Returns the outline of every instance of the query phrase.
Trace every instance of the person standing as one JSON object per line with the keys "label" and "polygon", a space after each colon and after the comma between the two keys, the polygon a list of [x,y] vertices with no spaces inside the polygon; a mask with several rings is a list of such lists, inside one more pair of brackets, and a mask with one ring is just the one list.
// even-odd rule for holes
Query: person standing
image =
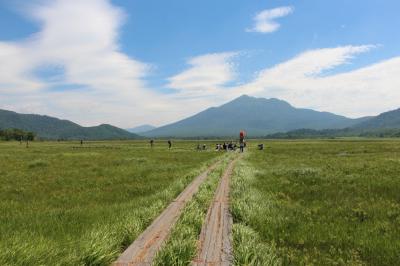
{"label": "person standing", "polygon": [[245,132],[244,131],[240,131],[240,137],[239,135],[240,139],[240,152],[243,153],[244,151],[245,143],[244,139],[245,135]]}
{"label": "person standing", "polygon": [[171,140],[168,140],[168,146],[170,150],[172,146],[172,144]]}
{"label": "person standing", "polygon": [[153,148],[154,142],[153,138],[152,140],[151,138],[150,143],[151,148]]}

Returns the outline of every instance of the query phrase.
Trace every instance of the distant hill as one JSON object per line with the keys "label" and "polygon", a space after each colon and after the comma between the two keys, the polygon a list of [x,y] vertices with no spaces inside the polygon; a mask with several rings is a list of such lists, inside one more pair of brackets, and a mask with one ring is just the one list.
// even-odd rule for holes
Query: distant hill
{"label": "distant hill", "polygon": [[383,113],[366,121],[361,122],[353,126],[353,128],[358,129],[389,129],[393,129],[395,128],[400,129],[400,108],[398,109],[386,112]]}
{"label": "distant hill", "polygon": [[210,108],[191,117],[144,133],[145,136],[152,137],[211,137],[236,136],[241,129],[246,130],[249,137],[263,136],[278,132],[284,132],[301,128],[318,129],[335,129],[349,127],[365,120],[364,118],[358,119],[352,119],[326,112],[321,112],[308,109],[296,108],[284,101],[272,98],[273,99],[257,98],[244,95],[221,106]]}
{"label": "distant hill", "polygon": [[347,128],[342,129],[325,129],[321,130],[305,129],[299,129],[291,131],[278,133],[270,134],[263,138],[270,139],[326,139],[346,137],[357,137],[380,138],[396,138],[400,137],[400,129],[393,128],[393,129],[376,128],[372,129],[365,129]]}
{"label": "distant hill", "polygon": [[320,130],[308,129],[298,129],[290,131],[285,132],[281,132],[270,134],[263,138],[270,139],[321,139],[341,137],[359,137],[364,132],[355,130],[351,128],[345,128],[343,129],[324,129]]}
{"label": "distant hill", "polygon": [[15,128],[36,133],[39,138],[46,139],[64,139],[68,140],[75,139],[96,140],[117,139],[132,139],[139,138],[139,136],[116,127],[110,125],[104,124],[92,127],[83,127],[77,124],[67,120],[62,120],[52,117],[33,114],[21,114],[14,112],[0,109],[0,129],[4,129]]}
{"label": "distant hill", "polygon": [[155,129],[156,129],[156,127],[151,125],[146,124],[144,125],[139,126],[132,128],[125,129],[128,131],[132,133],[136,133],[137,134],[149,131]]}
{"label": "distant hill", "polygon": [[324,138],[347,137],[400,137],[400,108],[392,111],[385,112],[375,117],[369,117],[350,127],[339,129],[325,129],[321,130],[305,129],[299,129],[285,132],[281,132],[267,135],[266,138],[277,139],[293,139],[316,138]]}

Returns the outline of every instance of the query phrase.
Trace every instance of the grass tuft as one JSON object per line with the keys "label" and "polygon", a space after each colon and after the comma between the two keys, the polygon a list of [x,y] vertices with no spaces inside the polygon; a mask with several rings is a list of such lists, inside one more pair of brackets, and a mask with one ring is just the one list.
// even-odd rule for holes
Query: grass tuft
{"label": "grass tuft", "polygon": [[35,160],[34,160],[28,163],[28,168],[39,168],[48,166],[50,164],[46,161],[41,159],[37,159]]}
{"label": "grass tuft", "polygon": [[266,200],[257,191],[250,188],[255,178],[255,174],[254,170],[247,162],[239,161],[235,169],[232,177],[231,192],[231,212],[234,224],[233,227],[233,238],[234,260],[234,265],[252,265],[256,266],[281,265],[282,263],[278,256],[274,242],[268,243],[263,241],[260,237],[257,231],[251,228],[249,221],[255,220],[258,215],[266,215],[260,205],[260,200]]}

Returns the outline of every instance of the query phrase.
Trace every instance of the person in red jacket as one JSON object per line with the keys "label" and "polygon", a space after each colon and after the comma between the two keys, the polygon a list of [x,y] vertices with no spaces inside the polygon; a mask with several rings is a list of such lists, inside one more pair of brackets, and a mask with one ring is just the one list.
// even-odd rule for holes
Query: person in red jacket
{"label": "person in red jacket", "polygon": [[240,144],[240,152],[243,152],[244,151],[245,143],[244,139],[246,134],[245,135],[245,131],[241,130],[243,131],[240,131],[239,138],[240,136],[240,142],[239,140]]}

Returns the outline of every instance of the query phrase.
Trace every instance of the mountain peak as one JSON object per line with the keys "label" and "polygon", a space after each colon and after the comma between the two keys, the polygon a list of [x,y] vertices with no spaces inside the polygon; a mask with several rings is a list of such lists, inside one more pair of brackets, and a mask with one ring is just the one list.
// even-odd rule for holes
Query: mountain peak
{"label": "mountain peak", "polygon": [[225,106],[227,104],[239,102],[249,102],[253,101],[257,99],[258,98],[247,95],[243,94],[245,95],[242,95],[226,103],[225,102]]}
{"label": "mountain peak", "polygon": [[257,97],[250,96],[246,94],[244,94],[242,95],[235,99],[254,99]]}
{"label": "mountain peak", "polygon": [[240,96],[225,104],[223,105],[243,105],[241,104],[250,105],[256,104],[263,105],[270,105],[274,107],[291,108],[293,108],[289,103],[283,100],[276,98],[260,98],[244,94]]}
{"label": "mountain peak", "polygon": [[320,112],[307,109],[295,108],[287,102],[276,98],[259,98],[247,95],[242,95],[229,102],[218,107],[209,108],[193,116],[169,125],[163,126],[145,133],[144,135],[151,137],[217,137],[228,136],[232,137],[236,136],[241,129],[245,129],[249,136],[264,136],[271,133],[287,131],[302,128],[318,129],[333,128],[343,128],[354,124],[356,122],[351,119],[326,112]]}

